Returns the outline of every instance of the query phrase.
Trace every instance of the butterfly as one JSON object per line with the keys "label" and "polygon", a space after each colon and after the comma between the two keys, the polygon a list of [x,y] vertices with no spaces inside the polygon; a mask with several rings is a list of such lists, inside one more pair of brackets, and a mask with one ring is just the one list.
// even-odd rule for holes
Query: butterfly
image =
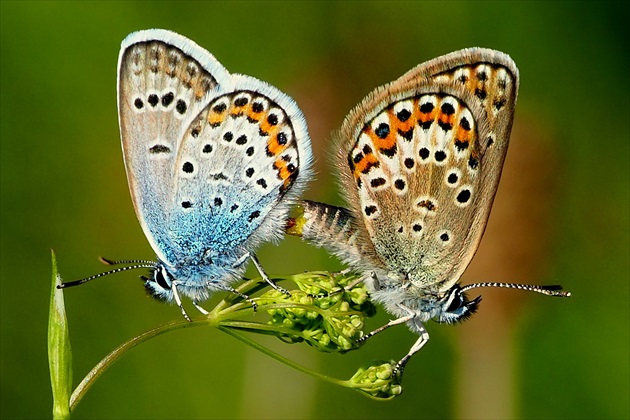
{"label": "butterfly", "polygon": [[457,283],[474,255],[484,232],[499,181],[508,145],[518,93],[519,72],[511,58],[502,52],[481,48],[470,48],[451,53],[417,66],[395,81],[374,90],[350,112],[334,136],[336,155],[335,160],[348,209],[310,201],[301,202],[303,213],[296,231],[296,219],[290,219],[288,231],[329,250],[361,275],[375,301],[380,302],[396,319],[362,337],[361,342],[393,325],[405,324],[420,337],[394,368],[400,376],[409,359],[427,343],[429,335],[423,323],[430,320],[451,324],[467,319],[477,310],[481,298],[468,299],[466,292],[474,288],[491,286],[523,289],[554,296],[570,296],[558,286],[535,286],[505,283],[479,283],[462,286]]}
{"label": "butterfly", "polygon": [[144,278],[146,291],[157,299],[177,304],[185,318],[189,320],[180,296],[187,296],[202,313],[208,313],[197,303],[207,299],[213,291],[227,290],[237,293],[230,285],[243,273],[249,260],[253,262],[263,278],[276,288],[283,290],[268,278],[253,251],[261,243],[281,239],[289,209],[304,189],[311,175],[312,151],[305,118],[294,100],[271,85],[250,76],[229,73],[210,53],[186,37],[167,30],[152,29],[131,33],[122,43],[118,61],[118,110],[124,160],[132,200],[140,224],[158,260],[104,261],[111,264],[128,263],[136,264],[66,284],[62,287],[73,286],[103,275],[135,268],[150,268],[153,275]]}

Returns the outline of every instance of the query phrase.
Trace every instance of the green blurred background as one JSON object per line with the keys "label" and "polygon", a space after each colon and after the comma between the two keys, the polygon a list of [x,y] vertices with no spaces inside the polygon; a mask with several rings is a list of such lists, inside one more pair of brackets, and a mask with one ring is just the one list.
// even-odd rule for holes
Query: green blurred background
{"label": "green blurred background", "polygon": [[[357,393],[303,376],[216,330],[194,329],[168,334],[132,350],[97,382],[75,413],[80,418],[629,418],[629,70],[628,2],[52,2],[1,2],[1,414],[2,418],[47,418],[51,411],[46,335],[50,277],[50,247],[57,252],[60,271],[67,281],[104,270],[96,258],[153,258],[132,209],[121,157],[116,108],[116,63],[120,42],[131,31],[155,27],[175,30],[210,50],[231,72],[242,72],[272,83],[297,100],[309,123],[318,174],[305,197],[341,204],[326,157],[331,131],[339,126],[346,113],[374,87],[393,80],[420,62],[464,47],[485,46],[508,52],[520,68],[521,86],[514,128],[503,177],[485,238],[463,281],[518,281],[540,284],[563,284],[574,296],[564,300],[506,290],[484,290],[480,314],[458,328],[428,323],[431,341],[407,366],[404,395],[388,403],[370,401]],[[65,292],[74,356],[75,383],[116,345],[158,324],[181,318],[178,310],[146,298],[136,273],[125,273]],[[312,368],[342,378],[350,377],[360,365],[376,360],[401,358],[416,338],[402,326],[375,337],[359,351],[343,355],[319,354],[304,345],[289,346],[272,339],[259,341]],[[264,246],[258,255],[269,273],[280,274],[342,267],[336,260],[292,237],[277,246]],[[381,310],[369,327],[379,326],[389,318]]]}

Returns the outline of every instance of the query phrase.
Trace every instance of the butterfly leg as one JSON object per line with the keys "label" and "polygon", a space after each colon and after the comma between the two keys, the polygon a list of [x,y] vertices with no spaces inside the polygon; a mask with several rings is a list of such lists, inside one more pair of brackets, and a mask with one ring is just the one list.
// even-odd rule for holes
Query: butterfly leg
{"label": "butterfly leg", "polygon": [[236,268],[240,266],[249,258],[250,254],[249,252],[247,253],[246,253],[237,260],[232,266],[234,268]]}
{"label": "butterfly leg", "polygon": [[200,312],[204,315],[208,315],[210,313],[202,307],[201,307],[197,301],[193,300],[193,304],[197,309]]}
{"label": "butterfly leg", "polygon": [[350,274],[353,270],[351,268],[347,268],[343,270],[340,270],[342,271],[331,273],[334,275],[345,275]]}
{"label": "butterfly leg", "polygon": [[[408,315],[401,317],[397,319],[391,320],[386,324],[374,330],[358,339],[357,342],[363,342],[375,335],[385,330],[390,327],[397,325],[406,323],[410,321],[415,317],[415,313],[410,309],[403,305],[397,305],[401,308],[408,312]],[[399,362],[397,366],[401,363]]]}
{"label": "butterfly leg", "polygon": [[407,354],[398,362],[394,368],[393,373],[395,377],[396,375],[399,379],[403,379],[402,378],[403,371],[406,364],[412,356],[420,350],[427,343],[429,339],[429,335],[424,326],[419,320],[414,322],[417,331],[420,336],[411,348]]}
{"label": "butterfly leg", "polygon": [[180,309],[182,313],[182,314],[187,321],[191,322],[190,318],[187,314],[183,306],[181,299],[177,290],[177,283],[173,282],[172,285],[173,296],[177,305]]}
{"label": "butterfly leg", "polygon": [[278,285],[268,277],[262,266],[255,255],[255,254],[248,252],[238,261],[245,259],[250,258],[255,266],[259,272],[263,280],[264,280],[276,290],[286,295],[290,295],[289,291]]}
{"label": "butterfly leg", "polygon": [[[368,290],[372,289],[376,290],[380,289],[380,285],[379,280],[375,272],[372,272],[368,275],[362,276],[352,282],[341,289],[344,292],[352,290],[356,286],[361,283],[366,283]],[[373,283],[370,285],[366,280],[371,279]],[[334,292],[330,294],[337,294],[340,291],[334,291]]]}
{"label": "butterfly leg", "polygon": [[228,285],[223,285],[222,287],[226,290],[231,292],[237,295],[243,299],[246,300],[252,305],[254,312],[256,312],[258,304],[251,298],[249,296],[242,293],[232,287]]}
{"label": "butterfly leg", "polygon": [[[334,296],[341,293],[347,292],[366,280],[366,277],[360,277],[349,284],[343,287],[338,286],[338,288],[329,292],[325,291],[316,295],[310,294],[309,292],[308,296],[314,298],[318,299],[323,298]],[[332,273],[330,274],[334,277],[338,275],[345,275],[351,273],[353,270],[349,268],[346,269],[339,272]],[[375,275],[373,272],[372,274],[373,278]]]}

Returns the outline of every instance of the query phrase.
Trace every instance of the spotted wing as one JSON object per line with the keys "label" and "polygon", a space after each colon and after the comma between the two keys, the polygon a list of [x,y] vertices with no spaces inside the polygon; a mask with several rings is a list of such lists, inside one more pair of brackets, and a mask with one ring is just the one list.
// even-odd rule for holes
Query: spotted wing
{"label": "spotted wing", "polygon": [[382,267],[424,288],[444,290],[457,281],[473,257],[485,228],[498,183],[508,144],[518,89],[518,70],[508,55],[496,51],[475,48],[459,51],[418,66],[396,81],[374,91],[350,113],[336,136],[340,151],[337,159],[348,202],[361,234],[372,246],[369,257],[380,260]]}
{"label": "spotted wing", "polygon": [[192,120],[209,101],[211,92],[230,83],[230,75],[212,55],[191,41],[177,34],[168,31],[155,29],[132,33],[122,43],[118,66],[118,100],[120,128],[125,165],[132,198],[138,218],[145,233],[155,252],[162,261],[171,263],[174,259],[166,233],[165,218],[174,186],[174,162],[184,131]]}
{"label": "spotted wing", "polygon": [[[232,75],[208,52],[187,38],[165,30],[149,30],[131,34],[123,42],[119,58],[118,98],[122,143],[129,184],[136,212],[146,235],[159,258],[170,265],[192,266],[214,260],[218,253],[233,259],[241,249],[278,237],[284,223],[282,219],[292,201],[303,188],[311,160],[310,142],[303,116],[292,99],[265,83],[246,76]],[[248,178],[250,166],[255,172]]]}
{"label": "spotted wing", "polygon": [[283,232],[290,206],[301,191],[308,176],[311,157],[310,146],[305,121],[295,102],[272,86],[251,77],[239,75],[235,77],[235,90],[213,98],[210,102],[192,122],[185,133],[175,161],[176,189],[167,209],[168,225],[173,227],[168,235],[175,253],[196,256],[208,255],[214,261],[232,262],[260,242],[278,239]]}

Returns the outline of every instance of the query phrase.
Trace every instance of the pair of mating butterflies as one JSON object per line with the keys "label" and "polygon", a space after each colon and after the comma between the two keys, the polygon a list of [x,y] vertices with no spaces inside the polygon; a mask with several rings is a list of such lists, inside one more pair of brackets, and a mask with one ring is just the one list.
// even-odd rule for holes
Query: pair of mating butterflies
{"label": "pair of mating butterflies", "polygon": [[[558,296],[568,296],[556,286],[542,287],[496,283],[480,283],[461,287],[456,283],[474,255],[487,222],[505,158],[518,91],[518,71],[512,60],[501,52],[478,48],[460,50],[415,67],[396,81],[373,91],[350,113],[336,134],[337,164],[349,210],[310,201],[301,202],[305,221],[302,230],[303,238],[329,250],[362,275],[370,293],[397,319],[363,337],[367,338],[392,325],[404,323],[421,336],[397,367],[401,371],[409,357],[423,346],[429,337],[422,323],[430,319],[451,324],[473,314],[480,299],[467,300],[464,291],[481,286],[513,287]],[[149,30],[132,33],[123,41],[118,64],[118,105],[123,154],[136,215],[159,261],[124,261],[136,264],[112,272],[144,267],[152,269],[152,278],[145,278],[145,287],[155,298],[177,303],[187,320],[180,296],[187,296],[201,312],[206,313],[198,304],[218,290],[236,291],[229,285],[241,277],[250,259],[265,279],[279,289],[266,275],[252,251],[262,242],[279,240],[284,233],[289,212],[311,177],[312,153],[305,118],[293,100],[273,86],[249,76],[229,73],[210,53],[183,36],[164,30]],[[79,284],[101,275],[63,285]]]}

